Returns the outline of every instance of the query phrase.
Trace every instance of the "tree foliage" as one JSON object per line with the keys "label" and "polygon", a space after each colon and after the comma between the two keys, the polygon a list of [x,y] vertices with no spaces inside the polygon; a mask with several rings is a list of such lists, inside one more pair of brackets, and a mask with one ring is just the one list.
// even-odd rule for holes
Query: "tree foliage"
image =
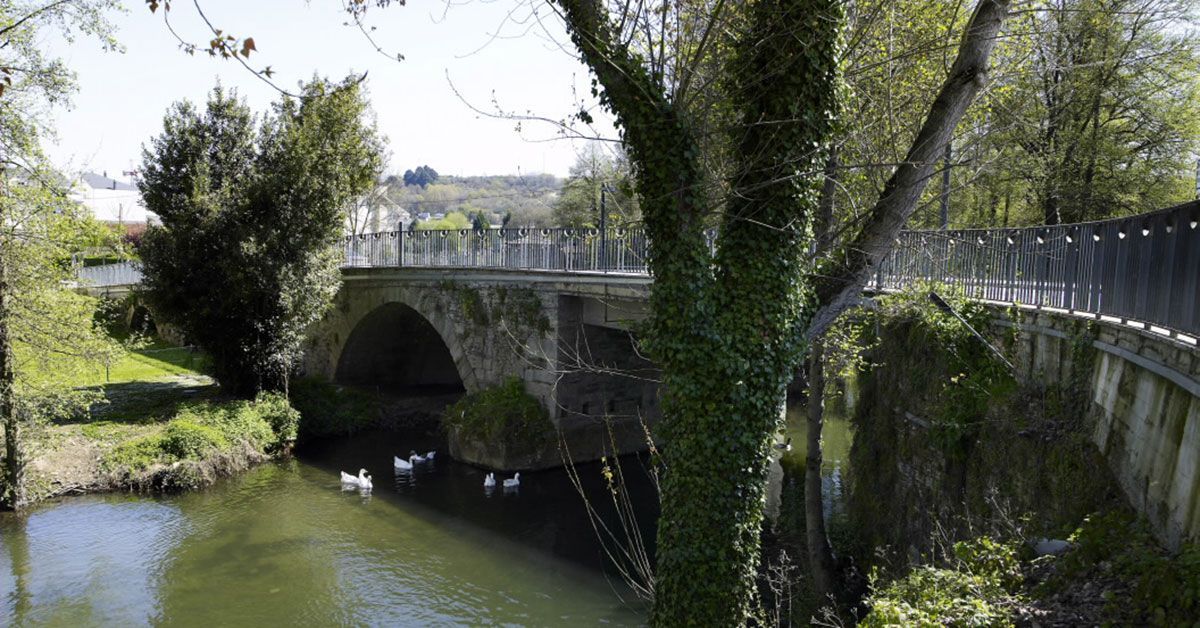
{"label": "tree foliage", "polygon": [[423,165],[413,170],[407,170],[403,175],[403,181],[405,186],[417,186],[424,188],[438,180],[439,176],[438,172],[427,165]]}
{"label": "tree foliage", "polygon": [[213,357],[214,373],[224,389],[249,399],[262,390],[284,391],[306,327],[322,317],[340,284],[337,248],[348,204],[370,189],[381,169],[382,139],[376,131],[364,93],[354,80],[337,84],[315,79],[303,86],[301,99],[284,98],[258,123],[243,101],[218,86],[202,110],[187,102],[175,104],[164,118],[164,131],[144,150],[141,189],[146,206],[161,218],[163,226],[150,229],[142,245],[147,294],[160,316],[173,322]]}
{"label": "tree foliage", "polygon": [[605,212],[608,226],[632,225],[640,221],[641,217],[630,165],[626,156],[618,149],[614,156],[596,143],[589,143],[579,154],[554,206],[555,226],[599,228],[601,220],[601,209]]}
{"label": "tree foliage", "polygon": [[81,0],[62,2],[0,2],[0,420],[4,434],[4,471],[0,487],[0,503],[13,509],[24,504],[25,429],[40,421],[82,412],[97,399],[94,391],[70,389],[71,371],[113,358],[118,350],[94,324],[95,301],[69,290],[71,255],[100,231],[83,208],[69,199],[68,179],[54,169],[42,152],[41,141],[50,134],[44,115],[48,106],[67,102],[74,87],[74,77],[62,60],[46,56],[41,43],[52,31],[70,37],[80,34],[97,37],[108,47],[116,46],[104,13],[115,8],[115,2],[104,0]]}

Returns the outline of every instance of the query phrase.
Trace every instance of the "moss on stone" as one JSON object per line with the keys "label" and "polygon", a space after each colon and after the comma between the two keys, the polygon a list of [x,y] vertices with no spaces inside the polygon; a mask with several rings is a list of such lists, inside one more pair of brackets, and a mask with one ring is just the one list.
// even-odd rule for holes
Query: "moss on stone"
{"label": "moss on stone", "polygon": [[445,425],[465,437],[495,442],[543,442],[555,429],[541,404],[536,398],[526,392],[520,379],[513,376],[501,384],[468,394],[446,409],[443,420]]}

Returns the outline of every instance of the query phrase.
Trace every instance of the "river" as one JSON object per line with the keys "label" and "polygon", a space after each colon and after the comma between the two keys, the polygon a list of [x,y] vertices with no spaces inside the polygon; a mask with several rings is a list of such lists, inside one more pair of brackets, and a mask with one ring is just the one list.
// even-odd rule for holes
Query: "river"
{"label": "river", "polygon": [[[391,455],[436,446],[428,437],[374,431],[307,447],[292,460],[265,465],[201,491],[167,496],[112,494],[66,498],[41,504],[20,515],[0,514],[0,624],[22,626],[138,625],[259,626],[511,624],[516,625],[635,625],[644,623],[646,606],[632,595],[607,562],[568,474],[561,470],[522,474],[519,492],[483,491],[481,470],[441,457],[410,476],[393,474]],[[850,438],[845,422],[834,417],[827,426],[826,491],[835,508]],[[638,457],[625,457],[622,464],[641,527],[651,539],[656,503]],[[599,464],[578,466],[586,492],[601,511],[611,506]],[[339,490],[338,471],[356,472],[363,466],[374,476],[371,495]],[[776,512],[781,486],[804,482],[792,476],[802,464],[777,466],[772,478]],[[804,420],[798,407],[789,412],[789,434],[802,451]],[[803,451],[791,452],[789,462],[803,456]]]}

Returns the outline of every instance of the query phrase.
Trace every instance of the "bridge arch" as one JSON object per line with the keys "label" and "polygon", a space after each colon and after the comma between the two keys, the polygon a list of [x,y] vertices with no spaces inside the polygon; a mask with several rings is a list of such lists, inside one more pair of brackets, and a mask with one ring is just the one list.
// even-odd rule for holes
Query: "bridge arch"
{"label": "bridge arch", "polygon": [[473,369],[467,360],[451,323],[435,309],[430,316],[404,301],[389,300],[365,309],[349,320],[348,331],[335,356],[334,380],[345,384],[377,386],[385,390],[398,391],[409,389],[472,390],[476,385]]}

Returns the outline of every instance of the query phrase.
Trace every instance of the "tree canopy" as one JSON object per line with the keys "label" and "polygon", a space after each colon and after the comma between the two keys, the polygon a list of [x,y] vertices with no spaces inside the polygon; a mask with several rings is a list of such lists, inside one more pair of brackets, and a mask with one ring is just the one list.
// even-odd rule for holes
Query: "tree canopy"
{"label": "tree canopy", "polygon": [[364,93],[354,79],[339,83],[317,80],[304,84],[300,100],[285,96],[259,123],[242,100],[220,87],[213,90],[202,111],[187,101],[174,105],[164,118],[163,132],[144,149],[141,190],[146,206],[160,217],[163,225],[148,230],[142,245],[146,293],[161,317],[175,323],[213,358],[215,376],[224,389],[248,398],[263,390],[286,391],[289,372],[299,354],[303,331],[324,314],[340,284],[338,244],[344,227],[346,207],[373,186],[382,168],[382,140],[375,128]]}
{"label": "tree canopy", "polygon": [[24,504],[25,428],[36,421],[82,413],[98,398],[95,392],[70,388],[71,372],[112,358],[118,350],[93,323],[96,302],[68,289],[71,274],[70,255],[97,235],[98,227],[83,208],[69,198],[70,179],[52,167],[40,144],[51,133],[45,116],[47,106],[67,102],[74,88],[74,76],[61,60],[46,55],[41,43],[52,31],[69,37],[81,34],[96,37],[107,47],[117,46],[103,13],[117,4],[109,0],[0,2],[0,421],[4,434],[4,472],[0,484],[0,504],[14,509]]}
{"label": "tree canopy", "polygon": [[403,175],[403,181],[405,186],[417,186],[424,188],[438,180],[439,177],[438,172],[427,165],[423,165],[413,170],[407,170]]}

